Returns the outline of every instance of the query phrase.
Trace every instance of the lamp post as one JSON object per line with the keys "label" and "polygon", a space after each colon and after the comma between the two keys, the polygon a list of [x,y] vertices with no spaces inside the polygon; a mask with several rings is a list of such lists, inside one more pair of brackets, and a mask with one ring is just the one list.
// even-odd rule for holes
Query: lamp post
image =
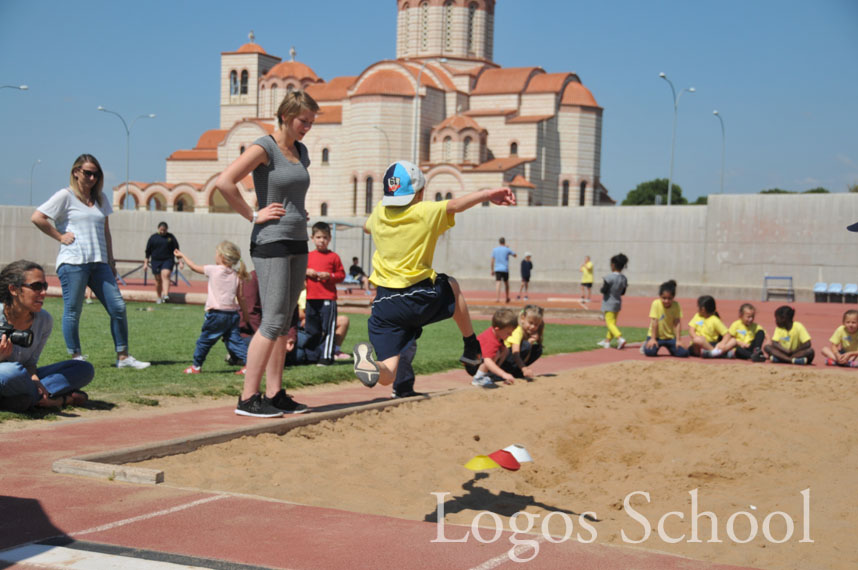
{"label": "lamp post", "polygon": [[385,159],[387,160],[385,166],[390,163],[390,145],[389,138],[386,132],[381,128],[376,125],[373,125],[373,128],[381,132],[385,139],[387,152]]}
{"label": "lamp post", "polygon": [[722,135],[721,167],[720,176],[720,193],[723,194],[724,188],[724,181],[725,159],[725,143],[726,139],[725,134],[725,127],[723,119],[718,110],[713,110],[713,115],[717,117],[720,123]]}
{"label": "lamp post", "polygon": [[[413,130],[414,134],[413,139],[413,150],[412,161],[414,164],[419,166],[418,160],[419,154],[419,140],[418,117],[419,94],[421,83],[421,76],[428,62],[429,61],[424,60],[419,70],[417,77],[417,84],[413,109]],[[447,58],[439,58],[438,63],[447,63]]]}
{"label": "lamp post", "polygon": [[17,89],[23,91],[27,91],[29,87],[27,86],[29,85],[1,85],[0,89],[8,88],[13,89]]}
{"label": "lamp post", "polygon": [[131,130],[138,119],[143,118],[156,118],[155,114],[138,115],[133,121],[129,127],[125,120],[119,113],[107,109],[102,106],[98,106],[97,110],[115,115],[120,119],[126,132],[126,181],[125,188],[126,192],[125,201],[125,209],[128,209],[129,188],[130,168],[130,146]]}
{"label": "lamp post", "polygon": [[667,205],[670,206],[672,199],[672,182],[674,163],[674,157],[676,134],[676,129],[679,99],[684,92],[694,93],[696,91],[694,87],[686,88],[683,89],[677,94],[673,84],[663,72],[658,75],[669,84],[673,95],[674,111],[673,119],[671,153],[670,167],[667,197]]}
{"label": "lamp post", "polygon": [[40,164],[42,160],[38,159],[31,166],[29,190],[29,205],[32,206],[33,204],[33,172],[36,165]]}

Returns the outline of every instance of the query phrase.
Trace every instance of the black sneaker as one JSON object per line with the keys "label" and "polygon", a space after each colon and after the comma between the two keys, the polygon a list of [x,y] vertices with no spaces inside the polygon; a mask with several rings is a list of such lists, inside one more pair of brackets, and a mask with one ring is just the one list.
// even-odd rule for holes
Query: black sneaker
{"label": "black sneaker", "polygon": [[243,401],[239,396],[238,404],[235,410],[235,414],[244,416],[268,418],[279,417],[283,415],[283,411],[273,406],[270,400],[258,393]]}
{"label": "black sneaker", "polygon": [[323,367],[332,365],[335,362],[331,359],[327,358],[321,358],[316,364],[317,366],[321,366]]}
{"label": "black sneaker", "polygon": [[379,379],[380,374],[377,364],[373,358],[372,354],[373,350],[372,346],[366,342],[360,342],[355,345],[353,349],[354,359],[354,372],[358,379],[367,387],[371,388],[375,386]]}
{"label": "black sneaker", "polygon": [[475,375],[483,361],[481,353],[481,348],[479,342],[474,335],[463,340],[465,345],[463,354],[459,359],[465,366],[466,372],[471,376]]}
{"label": "black sneaker", "polygon": [[759,348],[754,348],[753,350],[750,358],[752,362],[764,362],[766,359],[762,352]]}
{"label": "black sneaker", "polygon": [[428,394],[414,391],[415,390],[409,390],[401,392],[394,390],[391,395],[392,400],[393,399],[416,397],[426,396]]}
{"label": "black sneaker", "polygon": [[263,400],[267,400],[273,407],[285,413],[292,414],[296,414],[303,413],[308,411],[308,405],[298,403],[285,393],[285,390],[282,389],[277,392],[273,398],[269,399],[263,396]]}

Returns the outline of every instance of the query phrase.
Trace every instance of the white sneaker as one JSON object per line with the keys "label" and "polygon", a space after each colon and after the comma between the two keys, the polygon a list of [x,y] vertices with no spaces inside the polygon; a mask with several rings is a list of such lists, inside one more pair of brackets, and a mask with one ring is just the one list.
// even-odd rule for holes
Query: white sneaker
{"label": "white sneaker", "polygon": [[473,378],[471,383],[475,386],[489,389],[498,388],[498,386],[494,383],[489,375],[486,374],[482,375],[478,375]]}
{"label": "white sneaker", "polygon": [[118,359],[116,365],[117,368],[131,368],[140,370],[149,367],[151,363],[147,362],[139,361],[132,356],[128,355],[125,359]]}
{"label": "white sneaker", "polygon": [[626,340],[622,337],[620,337],[617,342],[617,347],[616,347],[618,350],[623,348],[625,345],[626,344]]}
{"label": "white sneaker", "polygon": [[88,356],[86,355],[79,355],[74,357],[73,356],[72,360],[83,361],[87,361]]}
{"label": "white sneaker", "polygon": [[641,345],[639,350],[641,354],[645,355],[645,344],[647,343],[645,343]]}
{"label": "white sneaker", "polygon": [[603,339],[596,344],[601,347],[606,349],[611,348],[610,343],[610,341],[606,339]]}

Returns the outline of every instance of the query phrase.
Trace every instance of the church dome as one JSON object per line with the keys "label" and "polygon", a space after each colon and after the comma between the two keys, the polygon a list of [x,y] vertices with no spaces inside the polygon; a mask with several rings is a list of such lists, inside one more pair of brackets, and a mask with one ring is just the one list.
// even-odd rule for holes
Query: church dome
{"label": "church dome", "polygon": [[599,107],[592,93],[584,86],[580,83],[576,82],[571,82],[567,84],[561,99],[561,105],[569,105],[585,107]]}
{"label": "church dome", "polygon": [[310,67],[303,63],[295,61],[284,61],[274,66],[266,73],[265,78],[279,77],[284,79],[292,77],[301,80],[308,79],[314,82],[320,81],[316,73]]}
{"label": "church dome", "polygon": [[251,42],[243,45],[239,48],[236,53],[252,53],[267,54],[265,50],[258,44]]}

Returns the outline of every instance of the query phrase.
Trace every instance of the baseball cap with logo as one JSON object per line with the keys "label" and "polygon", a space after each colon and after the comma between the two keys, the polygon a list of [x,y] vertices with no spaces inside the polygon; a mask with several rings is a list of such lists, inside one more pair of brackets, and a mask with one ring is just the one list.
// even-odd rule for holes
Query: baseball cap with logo
{"label": "baseball cap with logo", "polygon": [[383,179],[383,191],[382,206],[401,206],[408,205],[412,200],[415,194],[425,186],[425,177],[417,166],[407,161],[398,161],[388,166]]}

